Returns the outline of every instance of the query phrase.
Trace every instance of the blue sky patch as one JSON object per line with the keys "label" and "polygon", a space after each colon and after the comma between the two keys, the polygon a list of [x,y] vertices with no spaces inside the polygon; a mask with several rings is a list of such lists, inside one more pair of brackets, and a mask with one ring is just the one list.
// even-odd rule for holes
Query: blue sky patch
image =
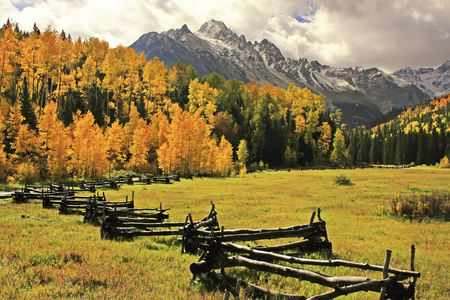
{"label": "blue sky patch", "polygon": [[298,22],[303,23],[309,23],[312,21],[308,19],[307,19],[302,16],[296,16],[294,17]]}
{"label": "blue sky patch", "polygon": [[33,6],[35,4],[29,3],[28,3],[21,1],[11,1],[14,6],[15,7],[20,11],[22,11],[24,8]]}

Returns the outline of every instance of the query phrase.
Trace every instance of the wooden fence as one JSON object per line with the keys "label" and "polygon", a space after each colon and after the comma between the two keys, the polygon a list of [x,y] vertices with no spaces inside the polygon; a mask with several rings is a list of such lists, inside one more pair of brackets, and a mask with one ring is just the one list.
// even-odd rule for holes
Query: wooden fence
{"label": "wooden fence", "polygon": [[[210,213],[202,219],[194,222],[190,213],[184,222],[169,222],[168,208],[162,208],[162,203],[157,208],[134,208],[134,193],[130,202],[127,197],[124,202],[107,202],[105,195],[77,196],[74,188],[60,185],[51,185],[47,188],[35,188],[27,187],[9,194],[18,204],[33,199],[41,200],[45,208],[59,207],[60,213],[84,215],[84,222],[100,225],[101,239],[130,239],[140,236],[179,236],[182,253],[200,254],[199,261],[190,265],[190,270],[194,277],[210,281],[226,288],[225,299],[231,294],[235,299],[239,299],[239,289],[244,288],[251,289],[253,297],[319,300],[333,299],[339,296],[362,291],[370,291],[380,293],[380,299],[414,299],[416,282],[420,275],[414,268],[415,247],[411,246],[411,270],[403,270],[390,267],[391,251],[387,251],[384,266],[379,266],[340,260],[319,260],[299,258],[293,255],[292,251],[302,252],[307,251],[327,251],[331,253],[332,245],[328,238],[326,223],[320,216],[320,209],[312,214],[309,223],[280,228],[256,229],[225,229],[219,226],[215,205],[211,202],[212,207]],[[270,290],[257,284],[227,274],[229,270],[236,267],[245,268],[259,272],[266,272],[307,281],[330,288],[329,292],[312,296],[294,295]],[[338,276],[324,274],[304,268],[305,266],[344,267],[382,273],[376,278],[357,276]],[[292,242],[273,246],[263,246],[251,247],[235,243],[242,242],[280,239],[283,238],[296,239]],[[127,184],[142,183],[147,184],[152,182],[169,183],[180,178],[166,176],[158,178],[153,177],[146,179],[125,179]],[[115,183],[122,184],[122,180]],[[104,183],[110,187],[114,185]]]}

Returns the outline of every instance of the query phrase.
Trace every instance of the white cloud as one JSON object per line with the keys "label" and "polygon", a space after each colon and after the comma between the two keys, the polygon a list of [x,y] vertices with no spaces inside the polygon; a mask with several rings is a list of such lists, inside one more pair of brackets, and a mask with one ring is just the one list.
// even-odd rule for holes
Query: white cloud
{"label": "white cloud", "polygon": [[[196,31],[205,22],[211,19],[222,20],[239,35],[243,34],[251,41],[266,38],[278,45],[285,55],[296,59],[302,57],[335,66],[352,66],[361,65],[366,68],[376,66],[391,71],[406,66],[417,67],[436,66],[450,58],[450,20],[448,16],[450,5],[449,0],[379,0],[375,1],[367,0],[354,1],[350,0],[284,0],[278,1],[266,0],[244,1],[240,0],[216,1],[191,0],[187,1],[175,0],[18,0],[6,1],[2,0],[0,4],[0,22],[4,23],[8,17],[19,23],[22,29],[30,31],[35,22],[42,31],[49,25],[58,31],[64,30],[75,38],[80,36],[84,39],[94,36],[107,40],[113,47],[119,44],[129,45],[141,35],[150,31],[160,32],[187,24],[192,31]],[[295,17],[301,17],[311,22],[298,22]]]}

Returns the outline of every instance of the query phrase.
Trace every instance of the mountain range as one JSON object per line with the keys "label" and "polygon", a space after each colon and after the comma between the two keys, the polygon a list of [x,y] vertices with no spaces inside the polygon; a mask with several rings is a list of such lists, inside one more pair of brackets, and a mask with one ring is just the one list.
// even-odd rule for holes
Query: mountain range
{"label": "mountain range", "polygon": [[143,35],[130,46],[138,53],[144,52],[148,59],[157,56],[168,65],[178,61],[193,66],[200,76],[215,72],[227,79],[235,78],[245,83],[255,82],[261,85],[271,84],[285,88],[292,84],[310,89],[316,93],[325,95],[327,107],[331,109],[342,109],[343,122],[352,125],[361,125],[397,107],[409,107],[423,102],[439,94],[450,92],[450,61],[436,69],[425,69],[413,70],[409,68],[388,74],[377,68],[364,69],[360,67],[352,68],[338,68],[320,64],[317,60],[309,61],[305,58],[295,59],[285,57],[277,46],[266,39],[259,42],[249,42],[244,35],[238,35],[220,21],[210,20],[202,25],[198,31],[194,33],[185,25],[178,29],[171,29],[162,33],[150,32]]}

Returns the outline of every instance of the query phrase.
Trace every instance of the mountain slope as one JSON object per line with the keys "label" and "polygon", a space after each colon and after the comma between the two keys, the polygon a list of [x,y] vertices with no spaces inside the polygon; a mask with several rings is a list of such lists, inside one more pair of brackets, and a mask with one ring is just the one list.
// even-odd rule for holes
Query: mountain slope
{"label": "mountain slope", "polygon": [[410,82],[429,95],[433,98],[438,97],[450,92],[450,61],[446,61],[446,62],[436,69],[432,68],[425,68],[415,69],[407,68],[401,69],[393,73],[396,76]]}
{"label": "mountain slope", "polygon": [[260,42],[248,42],[244,36],[239,36],[226,26],[223,22],[212,20],[202,25],[197,33],[191,32],[185,24],[181,29],[173,29],[159,34],[154,32],[145,34],[130,46],[138,53],[145,52],[148,59],[157,56],[168,65],[179,61],[193,66],[199,74],[205,75],[214,71],[228,79],[237,78],[245,83],[253,81],[261,85],[272,84],[286,88],[290,83],[303,87],[307,87],[316,93],[325,94],[327,106],[331,108],[341,108],[343,112],[343,121],[353,125],[365,123],[395,107],[411,106],[429,99],[429,96],[409,82],[388,74],[375,68],[365,70],[361,68],[335,68],[302,58],[298,60],[285,58],[277,46],[265,39]]}

